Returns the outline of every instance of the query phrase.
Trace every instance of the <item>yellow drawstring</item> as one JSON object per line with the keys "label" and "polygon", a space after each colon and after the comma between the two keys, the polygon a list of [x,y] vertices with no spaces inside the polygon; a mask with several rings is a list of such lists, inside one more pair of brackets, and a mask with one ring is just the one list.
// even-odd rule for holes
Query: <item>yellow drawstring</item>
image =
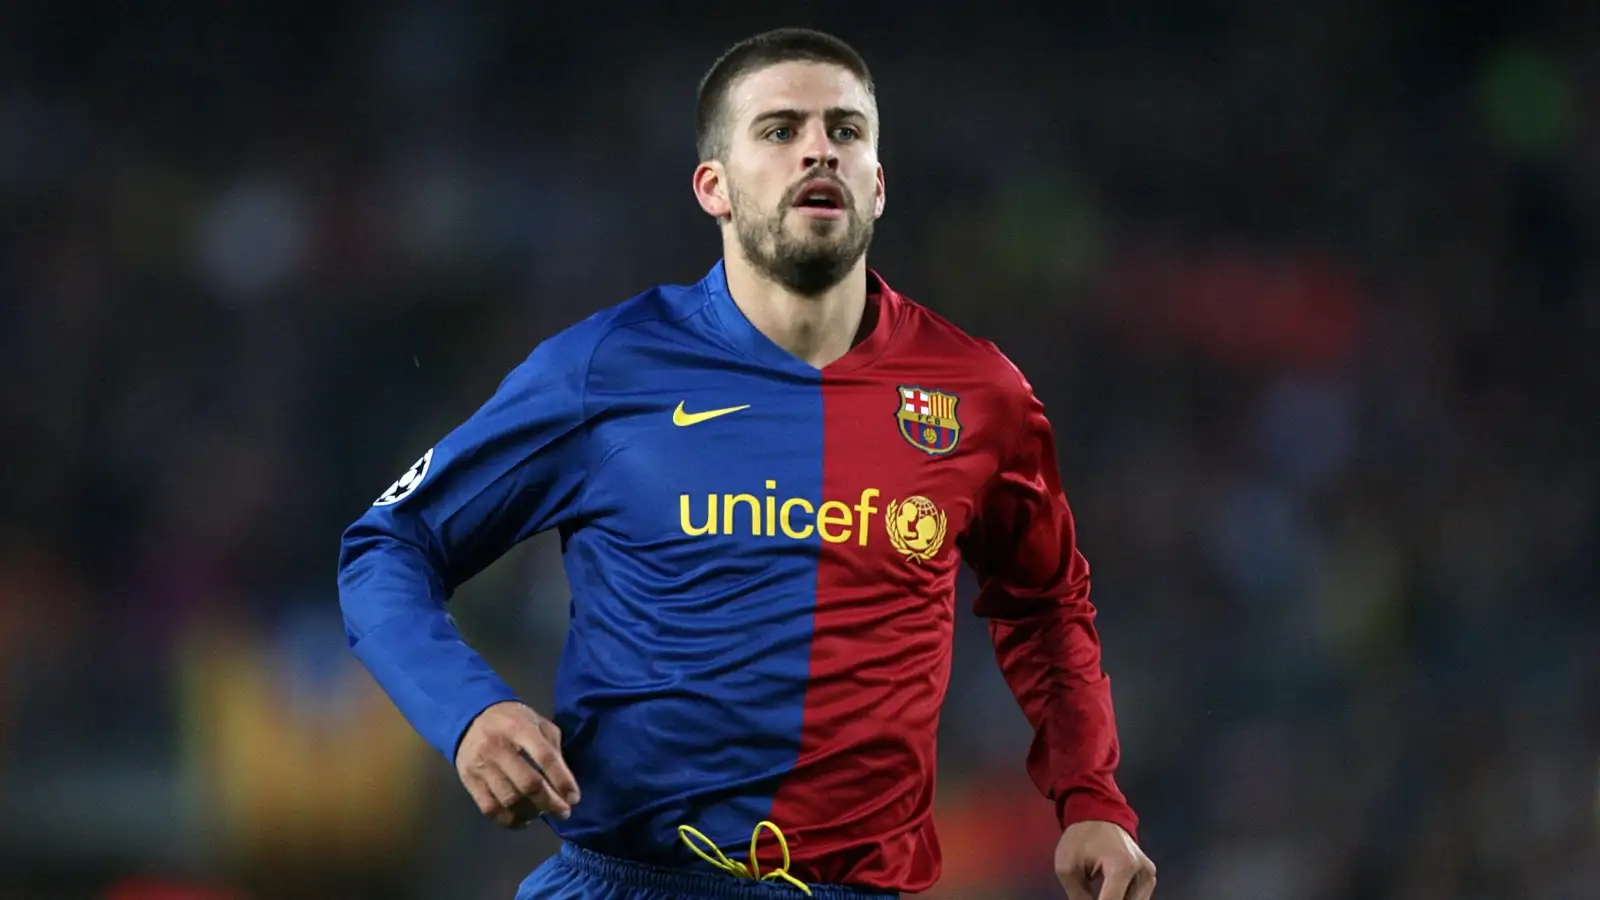
{"label": "yellow drawstring", "polygon": [[[680,837],[693,852],[712,865],[738,878],[757,881],[783,880],[809,896],[813,895],[810,887],[789,873],[790,856],[785,837],[779,827],[768,821],[761,821],[752,831],[748,867],[742,862],[728,858],[719,848],[702,833],[690,826],[682,825],[678,827]],[[757,845],[763,829],[771,831],[778,841],[783,857],[783,864],[776,869],[761,875],[757,852]],[[711,850],[715,857],[706,853],[691,838],[698,840]]]}

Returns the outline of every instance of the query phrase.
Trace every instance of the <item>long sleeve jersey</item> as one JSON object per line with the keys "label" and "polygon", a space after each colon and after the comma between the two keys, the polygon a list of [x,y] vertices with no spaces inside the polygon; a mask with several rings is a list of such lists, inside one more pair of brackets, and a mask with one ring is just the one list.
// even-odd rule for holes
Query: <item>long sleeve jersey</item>
{"label": "long sleeve jersey", "polygon": [[596,851],[667,867],[699,864],[675,832],[684,823],[729,849],[747,843],[754,824],[769,819],[788,836],[794,873],[807,880],[915,893],[936,882],[941,861],[933,820],[937,725],[951,670],[957,569],[965,559],[981,584],[974,611],[989,620],[997,662],[1035,733],[1026,768],[1063,823],[1107,819],[1134,833],[1137,821],[1114,780],[1118,746],[1108,679],[1103,672],[1085,562],[1059,478],[1051,427],[1028,382],[993,345],[970,337],[869,273],[872,330],[842,358],[818,370],[775,345],[739,312],[719,263],[698,284],[658,286],[542,342],[478,411],[429,450],[344,533],[339,566],[340,597],[350,646],[414,727],[448,759],[483,708],[517,695],[462,639],[446,609],[453,590],[522,539],[557,529],[572,593],[570,630],[557,667],[553,717],[584,798],[567,821],[551,823],[563,839]]}

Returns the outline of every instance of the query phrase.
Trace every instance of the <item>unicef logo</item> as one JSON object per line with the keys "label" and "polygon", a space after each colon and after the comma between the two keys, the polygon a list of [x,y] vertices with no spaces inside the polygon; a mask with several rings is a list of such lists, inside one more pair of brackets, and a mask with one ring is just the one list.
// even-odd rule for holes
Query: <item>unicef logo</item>
{"label": "unicef logo", "polygon": [[425,478],[429,469],[434,450],[430,449],[418,460],[374,502],[373,506],[386,506],[395,504],[408,497]]}
{"label": "unicef logo", "polygon": [[948,516],[930,500],[922,496],[912,496],[900,501],[892,501],[886,507],[886,522],[890,540],[897,551],[905,555],[907,561],[928,561],[938,552],[946,535]]}
{"label": "unicef logo", "polygon": [[679,494],[678,521],[681,534],[693,538],[722,536],[779,537],[800,542],[817,537],[826,544],[854,543],[866,548],[880,514],[892,547],[906,562],[919,564],[932,560],[941,550],[948,532],[948,514],[925,496],[915,495],[889,502],[884,509],[874,503],[883,493],[874,487],[863,487],[855,500],[826,499],[818,503],[807,497],[779,495],[777,479],[765,479],[765,496],[748,493]]}

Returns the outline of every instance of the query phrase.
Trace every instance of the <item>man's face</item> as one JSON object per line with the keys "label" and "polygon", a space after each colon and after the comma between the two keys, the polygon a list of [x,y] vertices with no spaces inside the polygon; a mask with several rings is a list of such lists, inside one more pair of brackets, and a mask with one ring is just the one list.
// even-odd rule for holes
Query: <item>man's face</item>
{"label": "man's face", "polygon": [[853,73],[833,64],[795,62],[775,65],[743,77],[732,85],[728,99],[729,142],[724,177],[732,224],[746,258],[769,277],[802,295],[815,296],[838,284],[865,254],[883,207],[883,178],[876,151],[877,114],[873,99]]}

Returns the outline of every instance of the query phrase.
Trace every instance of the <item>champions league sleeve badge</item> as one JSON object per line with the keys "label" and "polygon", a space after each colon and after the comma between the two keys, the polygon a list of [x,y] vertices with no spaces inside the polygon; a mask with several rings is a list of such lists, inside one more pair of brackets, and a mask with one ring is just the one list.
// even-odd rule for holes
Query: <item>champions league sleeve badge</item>
{"label": "champions league sleeve badge", "polygon": [[428,474],[434,450],[430,449],[420,458],[397,480],[374,501],[374,506],[387,506],[395,504],[410,496]]}

